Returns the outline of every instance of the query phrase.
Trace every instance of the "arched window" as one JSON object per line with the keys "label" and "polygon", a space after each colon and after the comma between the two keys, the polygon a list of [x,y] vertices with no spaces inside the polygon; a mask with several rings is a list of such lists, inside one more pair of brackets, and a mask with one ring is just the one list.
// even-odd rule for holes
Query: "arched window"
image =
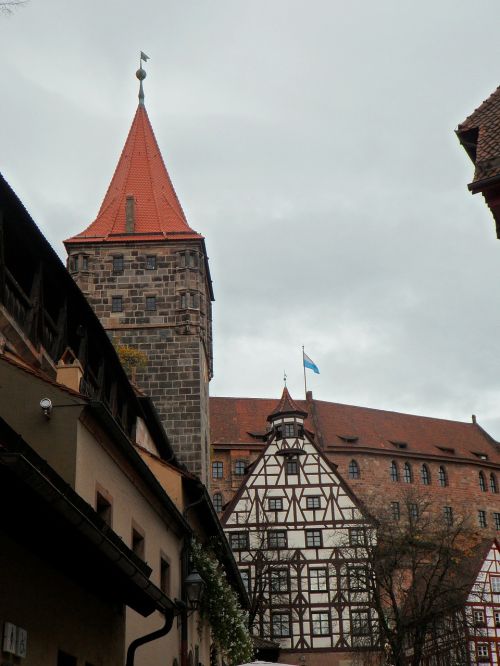
{"label": "arched window", "polygon": [[479,473],[479,485],[482,492],[486,492],[487,490],[486,482],[484,474],[481,470]]}
{"label": "arched window", "polygon": [[438,472],[438,477],[439,485],[443,487],[447,486],[448,484],[446,471],[444,467],[445,466],[440,466]]}
{"label": "arched window", "polygon": [[498,493],[498,486],[495,474],[491,472],[490,477],[490,489],[492,493]]}
{"label": "arched window", "polygon": [[421,479],[423,484],[426,485],[430,485],[430,481],[431,482],[429,469],[425,463],[423,463],[421,469]]}
{"label": "arched window", "polygon": [[390,475],[391,481],[396,482],[399,480],[399,476],[397,464],[395,461],[391,461],[390,471]]}
{"label": "arched window", "polygon": [[349,479],[359,479],[360,477],[360,471],[358,463],[354,460],[351,460],[350,464],[349,462],[348,473]]}
{"label": "arched window", "polygon": [[406,462],[404,465],[403,475],[403,479],[405,483],[412,483],[412,472],[410,464]]}
{"label": "arched window", "polygon": [[221,493],[215,493],[213,496],[213,505],[216,512],[219,513],[222,511],[223,500],[222,495]]}

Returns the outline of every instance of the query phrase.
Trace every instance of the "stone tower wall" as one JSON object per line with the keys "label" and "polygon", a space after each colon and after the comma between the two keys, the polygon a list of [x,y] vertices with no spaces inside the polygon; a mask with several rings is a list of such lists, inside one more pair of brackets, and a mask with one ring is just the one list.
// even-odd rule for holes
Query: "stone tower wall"
{"label": "stone tower wall", "polygon": [[68,259],[69,270],[89,300],[104,327],[116,343],[137,349],[147,355],[147,366],[136,370],[133,378],[141,390],[152,398],[177,456],[189,469],[208,483],[209,438],[208,384],[212,374],[211,302],[203,243],[196,241],[109,243],[72,245]]}

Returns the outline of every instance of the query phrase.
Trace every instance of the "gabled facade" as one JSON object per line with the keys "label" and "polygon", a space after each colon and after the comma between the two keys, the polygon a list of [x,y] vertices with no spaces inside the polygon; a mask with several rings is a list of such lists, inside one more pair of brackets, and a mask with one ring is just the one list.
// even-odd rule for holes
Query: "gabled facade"
{"label": "gabled facade", "polygon": [[487,549],[478,574],[466,603],[466,613],[468,632],[468,649],[471,664],[489,664],[497,666],[500,662],[500,542],[496,539]]}
{"label": "gabled facade", "polygon": [[118,164],[96,219],[82,232],[65,241],[68,268],[112,339],[130,354],[139,353],[141,361],[133,370],[133,381],[153,400],[163,423],[168,430],[177,457],[206,483],[209,458],[208,386],[213,373],[211,304],[213,293],[204,238],[190,227],[170,180],[141,96],[140,101]]}
{"label": "gabled facade", "polygon": [[242,575],[248,585],[254,634],[280,642],[284,661],[301,664],[307,654],[307,664],[338,664],[354,648],[367,648],[377,644],[377,620],[370,606],[367,579],[369,574],[363,553],[364,540],[371,534],[371,526],[360,505],[336,470],[314,444],[304,425],[307,413],[295,404],[285,388],[280,402],[268,417],[270,427],[265,448],[253,464],[235,496],[224,512],[222,522]]}

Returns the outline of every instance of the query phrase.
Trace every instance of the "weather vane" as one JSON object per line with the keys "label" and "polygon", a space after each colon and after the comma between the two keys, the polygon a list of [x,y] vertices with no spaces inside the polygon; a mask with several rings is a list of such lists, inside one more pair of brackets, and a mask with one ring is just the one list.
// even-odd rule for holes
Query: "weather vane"
{"label": "weather vane", "polygon": [[287,377],[286,371],[284,369],[283,379],[285,387],[286,387]]}
{"label": "weather vane", "polygon": [[143,81],[146,77],[146,72],[142,66],[143,61],[146,62],[150,59],[145,53],[141,51],[140,54],[140,64],[139,68],[136,73],[136,77],[140,80],[139,97],[139,104],[144,106],[144,98]]}

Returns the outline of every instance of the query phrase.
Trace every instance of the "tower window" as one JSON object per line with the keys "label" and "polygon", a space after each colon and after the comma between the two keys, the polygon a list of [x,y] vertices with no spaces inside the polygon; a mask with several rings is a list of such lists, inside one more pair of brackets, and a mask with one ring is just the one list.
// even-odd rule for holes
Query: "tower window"
{"label": "tower window", "polygon": [[291,438],[295,436],[295,424],[293,423],[284,423],[283,426],[283,437],[286,438]]}
{"label": "tower window", "polygon": [[219,479],[223,478],[223,462],[221,461],[216,461],[212,462],[212,478],[215,479]]}
{"label": "tower window", "polygon": [[360,477],[360,470],[357,461],[353,460],[351,460],[348,467],[348,475],[350,479],[359,479]]}
{"label": "tower window", "polygon": [[88,271],[88,256],[84,255],[82,257],[82,270],[84,271]]}
{"label": "tower window", "polygon": [[234,474],[237,476],[241,476],[245,475],[245,473],[247,462],[244,460],[236,460],[234,468]]}
{"label": "tower window", "polygon": [[223,500],[222,495],[221,493],[215,493],[213,496],[213,505],[216,512],[219,513],[222,511]]}
{"label": "tower window", "polygon": [[426,485],[430,485],[430,474],[429,469],[425,463],[424,463],[421,468],[421,479],[423,484]]}
{"label": "tower window", "polygon": [[156,270],[157,266],[157,257],[154,255],[150,255],[146,256],[146,269],[149,270]]}
{"label": "tower window", "polygon": [[156,296],[146,296],[146,311],[156,311]]}
{"label": "tower window", "polygon": [[122,312],[123,310],[123,297],[121,296],[113,296],[112,299],[112,306],[111,308],[112,312]]}
{"label": "tower window", "polygon": [[123,255],[117,255],[113,257],[113,273],[117,274],[118,273],[122,273],[124,269],[124,259]]}
{"label": "tower window", "polygon": [[440,465],[438,472],[438,481],[440,486],[445,487],[449,484],[448,483],[446,471],[444,467]]}

